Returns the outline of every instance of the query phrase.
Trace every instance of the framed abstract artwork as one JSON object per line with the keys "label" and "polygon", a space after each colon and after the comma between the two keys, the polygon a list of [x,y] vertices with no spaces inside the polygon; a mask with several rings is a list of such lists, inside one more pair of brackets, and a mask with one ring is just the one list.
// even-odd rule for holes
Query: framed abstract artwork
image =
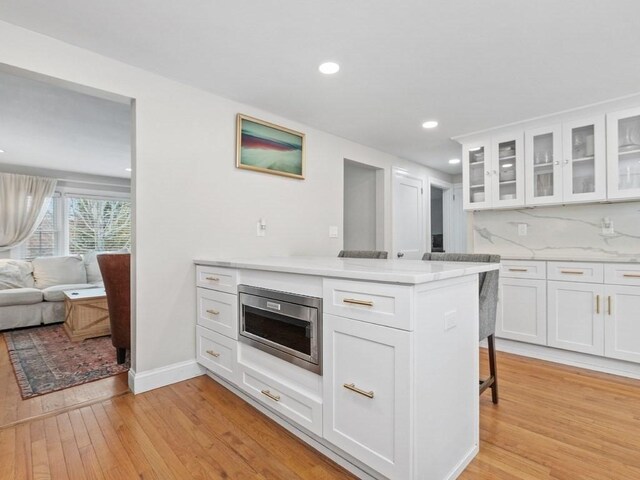
{"label": "framed abstract artwork", "polygon": [[252,170],[300,179],[304,179],[305,157],[305,134],[244,115],[237,114],[237,133],[236,164],[238,168]]}

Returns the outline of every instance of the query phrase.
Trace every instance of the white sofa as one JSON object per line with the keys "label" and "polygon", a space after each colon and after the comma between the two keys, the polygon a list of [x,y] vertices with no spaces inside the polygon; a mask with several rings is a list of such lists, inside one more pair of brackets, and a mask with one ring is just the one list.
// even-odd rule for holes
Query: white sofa
{"label": "white sofa", "polygon": [[64,291],[100,287],[104,287],[95,252],[83,256],[77,255],[58,257],[40,257],[30,261],[7,259],[0,259],[0,330],[55,323],[64,321]]}

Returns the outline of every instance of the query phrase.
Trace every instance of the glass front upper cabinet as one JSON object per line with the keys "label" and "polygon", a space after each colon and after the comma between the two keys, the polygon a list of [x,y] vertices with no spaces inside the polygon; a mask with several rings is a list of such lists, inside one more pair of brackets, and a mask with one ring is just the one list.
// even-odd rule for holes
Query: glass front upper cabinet
{"label": "glass front upper cabinet", "polygon": [[468,210],[473,210],[487,208],[491,207],[491,159],[490,146],[489,142],[478,142],[471,144],[465,144],[463,150],[463,176],[464,198],[464,208]]}
{"label": "glass front upper cabinet", "polygon": [[604,115],[592,118],[573,121],[563,124],[563,148],[564,152],[563,175],[563,202],[584,201],[597,201],[606,199],[606,161]]}
{"label": "glass front upper cabinet", "polygon": [[640,107],[607,115],[607,162],[608,198],[613,199],[640,197]]}
{"label": "glass front upper cabinet", "polygon": [[523,135],[521,131],[516,133],[509,133],[492,138],[492,151],[491,174],[493,207],[524,206],[524,170],[523,151],[522,147],[523,141]]}
{"label": "glass front upper cabinet", "polygon": [[525,162],[527,183],[526,188],[526,205],[537,205],[557,203],[561,203],[563,198],[563,188],[562,181],[563,169],[561,141],[562,137],[562,126],[558,125],[530,130],[525,133]]}

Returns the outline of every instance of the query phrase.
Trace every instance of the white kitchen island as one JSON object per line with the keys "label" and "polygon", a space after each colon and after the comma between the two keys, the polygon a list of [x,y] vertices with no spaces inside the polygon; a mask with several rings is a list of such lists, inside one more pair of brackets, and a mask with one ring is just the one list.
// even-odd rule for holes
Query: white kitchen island
{"label": "white kitchen island", "polygon": [[[259,408],[308,443],[363,478],[438,480],[456,478],[479,451],[478,353],[478,273],[498,269],[499,264],[489,264],[304,257],[215,260],[196,260],[197,308],[197,359],[210,376]],[[287,359],[283,352],[261,346],[245,337],[250,328],[272,330],[263,336],[286,344],[295,333],[297,319],[281,325],[292,333],[274,331],[269,319],[285,313],[288,298],[277,292],[297,295],[319,312],[317,327],[308,327],[301,340],[317,338],[316,370],[301,367],[305,361]],[[264,318],[254,321],[255,311],[247,299],[257,291],[257,299],[266,292],[274,292]]]}

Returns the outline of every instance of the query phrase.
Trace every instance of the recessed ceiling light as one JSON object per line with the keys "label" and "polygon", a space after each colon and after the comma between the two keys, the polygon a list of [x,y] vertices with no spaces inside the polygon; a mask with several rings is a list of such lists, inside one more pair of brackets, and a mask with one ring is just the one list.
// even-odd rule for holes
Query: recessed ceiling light
{"label": "recessed ceiling light", "polygon": [[5,151],[1,149],[0,150],[0,154],[3,153],[5,153]]}
{"label": "recessed ceiling light", "polygon": [[319,71],[324,74],[329,75],[337,73],[339,71],[340,67],[337,63],[333,62],[324,62],[326,63],[322,63],[319,67]]}
{"label": "recessed ceiling light", "polygon": [[469,151],[473,152],[478,151],[482,149],[482,147],[475,147],[473,148],[469,148]]}
{"label": "recessed ceiling light", "polygon": [[460,163],[460,159],[456,158],[453,158],[448,161],[449,164],[456,164]]}
{"label": "recessed ceiling light", "polygon": [[423,128],[428,129],[434,128],[438,126],[438,122],[434,120],[430,120],[423,123],[422,126]]}
{"label": "recessed ceiling light", "polygon": [[511,163],[506,163],[508,164],[504,164],[503,167],[504,168],[508,168],[513,167],[513,164]]}
{"label": "recessed ceiling light", "polygon": [[130,172],[132,171],[132,168],[128,168],[130,167],[126,168],[125,167],[125,171]]}

